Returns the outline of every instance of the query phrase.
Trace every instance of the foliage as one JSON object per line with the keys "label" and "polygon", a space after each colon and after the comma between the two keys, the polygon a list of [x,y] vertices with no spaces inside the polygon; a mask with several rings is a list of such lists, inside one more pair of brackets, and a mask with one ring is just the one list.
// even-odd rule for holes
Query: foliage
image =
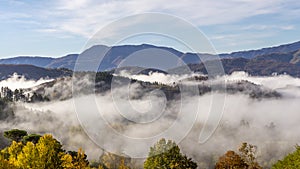
{"label": "foliage", "polygon": [[121,158],[121,161],[118,167],[118,169],[131,169],[126,165],[124,157],[122,160]]}
{"label": "foliage", "polygon": [[113,77],[112,73],[108,72],[98,72],[96,73],[95,82],[102,82],[100,81],[109,82],[110,83]]}
{"label": "foliage", "polygon": [[10,163],[8,162],[10,161],[4,160],[6,159],[2,156],[0,156],[0,168],[3,169],[15,169],[15,166]]}
{"label": "foliage", "polygon": [[197,164],[194,162],[189,158],[181,153],[180,154],[180,149],[176,143],[170,140],[166,141],[165,139],[160,139],[154,146],[150,148],[150,151],[148,157],[144,163],[144,168],[147,169],[163,168],[164,169],[183,169],[181,168],[188,169],[193,169],[197,168]]}
{"label": "foliage", "polygon": [[19,142],[20,141],[21,141],[24,136],[27,136],[27,132],[23,130],[15,129],[11,129],[13,130],[5,131],[4,133],[4,137],[5,137],[13,141]]}
{"label": "foliage", "polygon": [[88,169],[89,167],[89,163],[87,159],[86,160],[87,156],[84,153],[82,149],[79,149],[78,152],[72,151],[70,151],[62,157],[62,167],[66,169]]}
{"label": "foliage", "polygon": [[129,167],[131,160],[130,158],[124,156],[120,156],[112,153],[106,152],[100,157],[101,164],[103,164],[103,168],[114,169],[128,169],[131,167]]}
{"label": "foliage", "polygon": [[248,165],[238,154],[233,151],[227,151],[224,155],[220,157],[218,162],[217,163],[215,167],[215,169],[248,169]]}
{"label": "foliage", "polygon": [[[78,152],[67,153],[62,149],[62,145],[57,140],[52,137],[52,135],[47,134],[41,137],[38,135],[30,135],[33,141],[37,141],[36,143],[32,142],[25,138],[26,142],[20,142],[12,141],[12,144],[8,147],[2,150],[0,154],[0,168],[7,169],[13,168],[16,169],[89,169],[87,157],[84,153],[83,150],[79,149]],[[24,134],[24,132],[19,132]]]}
{"label": "foliage", "polygon": [[249,166],[248,169],[262,169],[262,167],[257,163],[256,158],[257,146],[252,145],[247,143],[242,143],[239,149],[240,155],[242,158],[248,165]]}
{"label": "foliage", "polygon": [[31,168],[35,169],[42,168],[60,168],[61,160],[60,161],[62,151],[61,146],[61,144],[50,135],[44,135],[44,136],[40,138],[37,144],[35,144],[31,142],[27,142],[26,145],[13,141],[12,145],[8,148],[9,154],[9,162],[14,165],[18,168]]}
{"label": "foliage", "polygon": [[[26,131],[17,129],[4,132],[4,136],[12,140],[11,145],[5,148],[0,151],[0,168],[3,169],[79,169],[130,169],[134,166],[130,157],[125,156],[121,156],[107,152],[103,153],[98,162],[89,163],[87,156],[81,148],[77,151],[64,151],[60,142],[48,134],[42,136],[35,134],[30,134],[28,135]],[[174,142],[170,140],[161,139],[152,147],[150,149],[148,157],[144,163],[144,169],[197,169],[197,164],[192,159],[181,153],[178,145]],[[247,143],[242,143],[239,149],[239,153],[232,151],[227,151],[224,155],[220,157],[215,166],[215,169],[262,169],[257,162],[256,158],[257,147]],[[272,169],[296,169],[300,168],[300,146],[296,146],[296,150],[282,159],[272,166]]]}
{"label": "foliage", "polygon": [[31,135],[27,135],[22,138],[23,145],[24,144],[28,143],[26,142],[31,142],[35,144],[38,143],[38,142],[40,138],[41,137],[43,136],[36,134],[29,134]]}
{"label": "foliage", "polygon": [[280,160],[272,166],[272,169],[299,169],[300,167],[300,145],[299,147],[297,144],[296,149],[293,153],[289,154],[286,156],[281,160]]}
{"label": "foliage", "polygon": [[16,89],[13,91],[7,87],[1,87],[0,98],[7,102],[17,101],[28,102],[36,102],[49,101],[51,100],[47,97],[35,92],[34,91],[31,96],[29,93],[25,94],[24,93],[23,89]]}

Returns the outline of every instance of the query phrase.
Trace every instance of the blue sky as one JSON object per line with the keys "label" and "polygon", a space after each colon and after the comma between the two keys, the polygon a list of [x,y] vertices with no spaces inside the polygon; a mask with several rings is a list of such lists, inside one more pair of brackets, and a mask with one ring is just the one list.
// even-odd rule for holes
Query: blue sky
{"label": "blue sky", "polygon": [[[157,12],[172,15],[183,19],[195,26],[204,33],[214,46],[217,52],[220,53],[259,48],[294,42],[299,40],[300,15],[300,0],[294,0],[196,0],[184,0],[180,1],[168,0],[153,0],[149,1],[141,0],[130,0],[126,1],[116,0],[111,1],[105,0],[56,0],[48,1],[44,0],[36,1],[0,0],[0,35],[1,39],[0,44],[0,58],[24,55],[59,57],[71,53],[78,53],[82,51],[87,41],[98,31],[110,23],[126,16],[148,12]],[[131,44],[150,43],[158,45],[170,46],[180,50],[186,51],[186,49],[171,41],[163,38],[145,36],[133,38],[125,43]]]}

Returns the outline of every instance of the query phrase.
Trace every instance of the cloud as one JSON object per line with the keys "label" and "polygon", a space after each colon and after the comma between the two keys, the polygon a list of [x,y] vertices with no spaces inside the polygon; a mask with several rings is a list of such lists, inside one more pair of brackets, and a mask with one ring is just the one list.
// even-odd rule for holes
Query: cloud
{"label": "cloud", "polygon": [[53,3],[49,7],[50,9],[46,11],[40,11],[43,17],[47,18],[47,25],[45,29],[56,29],[60,31],[83,36],[88,38],[94,33],[101,28],[112,21],[130,15],[147,12],[159,12],[166,13],[187,19],[189,21],[198,26],[225,24],[233,23],[254,16],[265,14],[276,14],[281,13],[283,9],[281,7],[283,1],[279,0],[255,1],[238,1],[234,0],[224,1],[211,1],[207,0],[201,1],[194,0],[190,1],[181,1],[174,3],[170,0],[164,1],[163,2],[156,0],[150,1],[144,0],[140,1],[136,0],[122,1],[104,1],[102,2],[90,0],[76,0],[75,2],[71,1],[61,0]]}
{"label": "cloud", "polygon": [[41,84],[44,83],[52,81],[54,79],[44,79],[42,78],[38,80],[28,80],[23,76],[19,75],[15,73],[12,76],[4,80],[0,81],[0,88],[3,87],[8,87],[12,90],[23,88],[22,89],[32,88]]}
{"label": "cloud", "polygon": [[[203,0],[179,1],[175,3],[171,0],[167,0],[162,2],[158,0],[139,0],[117,1],[78,0],[74,1],[60,0],[44,1],[36,3],[26,1],[21,4],[5,2],[1,6],[9,5],[9,8],[4,8],[0,10],[0,22],[4,23],[8,27],[12,26],[20,31],[27,31],[26,35],[39,39],[46,35],[59,41],[63,37],[71,44],[72,38],[78,38],[83,41],[90,38],[98,31],[112,22],[127,16],[149,12],[160,13],[177,16],[191,23],[197,27],[204,30],[208,37],[212,37],[217,49],[224,51],[229,51],[256,48],[262,45],[266,46],[279,44],[282,36],[294,38],[288,34],[296,30],[300,3],[296,0],[274,0],[258,1],[238,0],[216,1]],[[104,33],[108,37],[115,36],[127,27],[119,24],[119,29],[113,29]],[[232,38],[226,41],[216,38],[216,36],[223,36],[237,34],[244,34],[244,38]],[[252,35],[258,33],[255,31],[259,31],[263,34],[268,34],[272,33],[271,37],[277,39],[276,42],[268,40],[270,36],[258,39]],[[167,29],[171,26],[168,30],[178,32],[180,25],[162,24]],[[181,50],[181,48],[169,41],[165,41],[158,45],[172,46]],[[139,43],[150,42],[146,39],[140,39],[137,37]],[[128,25],[134,25],[136,21],[127,21]],[[236,25],[237,29],[232,29],[232,25]],[[297,40],[291,39],[283,43]],[[243,30],[240,28],[248,28]],[[47,45],[52,46],[53,44]],[[157,18],[152,19],[157,20]]]}
{"label": "cloud", "polygon": [[244,30],[256,30],[260,31],[267,30],[291,30],[295,29],[295,26],[293,25],[273,25],[257,24],[252,24],[254,25],[249,25],[240,27],[239,29]]}

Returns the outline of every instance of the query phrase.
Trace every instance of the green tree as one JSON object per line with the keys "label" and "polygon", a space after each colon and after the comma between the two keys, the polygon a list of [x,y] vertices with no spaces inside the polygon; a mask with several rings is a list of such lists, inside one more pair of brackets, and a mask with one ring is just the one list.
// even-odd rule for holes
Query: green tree
{"label": "green tree", "polygon": [[25,135],[22,139],[22,142],[26,145],[27,142],[31,142],[35,144],[38,143],[38,142],[40,138],[41,137],[43,136],[36,134],[31,134],[26,136]]}
{"label": "green tree", "polygon": [[150,148],[150,151],[148,157],[144,163],[144,168],[147,169],[195,169],[197,168],[197,164],[185,155],[182,154],[178,145],[174,142],[170,140],[166,141],[165,139],[160,139],[154,146]]}
{"label": "green tree", "polygon": [[5,137],[13,141],[19,142],[24,138],[22,137],[27,136],[27,132],[23,130],[15,129],[11,129],[13,130],[5,131],[4,133],[4,137]]}
{"label": "green tree", "polygon": [[226,154],[225,154],[219,158],[219,160],[216,164],[215,169],[248,169],[248,165],[238,154],[233,151],[227,151]]}
{"label": "green tree", "polygon": [[300,167],[300,145],[299,147],[297,144],[296,149],[293,153],[289,154],[286,156],[281,160],[280,160],[272,166],[272,169],[299,169]]}

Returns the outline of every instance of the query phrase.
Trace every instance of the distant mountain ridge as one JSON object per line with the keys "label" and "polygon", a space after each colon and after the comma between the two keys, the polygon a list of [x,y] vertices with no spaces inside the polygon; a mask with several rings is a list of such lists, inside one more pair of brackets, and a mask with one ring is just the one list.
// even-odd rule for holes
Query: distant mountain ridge
{"label": "distant mountain ridge", "polygon": [[287,53],[296,51],[300,49],[300,41],[297,41],[297,42],[286,44],[281,45],[273,47],[270,47],[254,50],[241,51],[229,53],[223,54],[219,54],[220,57],[225,58],[236,58],[241,57],[250,59],[256,57],[256,56],[272,54],[273,53]]}
{"label": "distant mountain ridge", "polygon": [[45,57],[37,56],[32,57],[30,56],[22,56],[10,58],[2,59],[0,59],[0,64],[20,65],[33,65],[38,67],[49,68],[62,68],[73,69],[73,66],[77,60],[78,54],[71,54],[58,58]]}
{"label": "distant mountain ridge", "polygon": [[33,79],[37,80],[41,78],[56,78],[66,76],[70,76],[72,75],[72,71],[65,69],[48,69],[31,65],[6,65],[0,64],[0,78],[1,80],[5,79],[9,77],[15,73],[22,75],[27,79]]}
{"label": "distant mountain ridge", "polygon": [[[241,51],[228,54],[219,54],[220,58],[222,58],[222,62],[226,73],[230,73],[237,70],[247,71],[251,74],[256,75],[268,75],[273,72],[282,73],[288,73],[294,76],[300,77],[300,41],[297,42],[268,48],[264,48],[257,50]],[[106,54],[103,59],[101,65],[99,65],[98,71],[111,70],[115,68],[127,57],[137,52],[147,49],[153,49],[162,50],[180,58],[187,64],[191,65],[194,69],[199,71],[204,68],[198,56],[207,58],[212,55],[208,54],[184,53],[169,47],[164,47],[145,44],[140,45],[127,45],[110,47],[102,45],[96,45],[84,51],[81,55],[84,56],[96,55],[101,52]],[[43,57],[30,57],[24,56],[4,59],[0,59],[0,64],[4,64],[25,65],[23,64],[33,65],[39,67],[55,69],[58,68],[65,68],[73,70],[79,54],[70,54],[59,58]],[[90,71],[89,64],[95,62],[96,57],[92,57],[86,60],[86,67],[84,67],[83,71]],[[197,69],[195,65],[198,65]]]}

